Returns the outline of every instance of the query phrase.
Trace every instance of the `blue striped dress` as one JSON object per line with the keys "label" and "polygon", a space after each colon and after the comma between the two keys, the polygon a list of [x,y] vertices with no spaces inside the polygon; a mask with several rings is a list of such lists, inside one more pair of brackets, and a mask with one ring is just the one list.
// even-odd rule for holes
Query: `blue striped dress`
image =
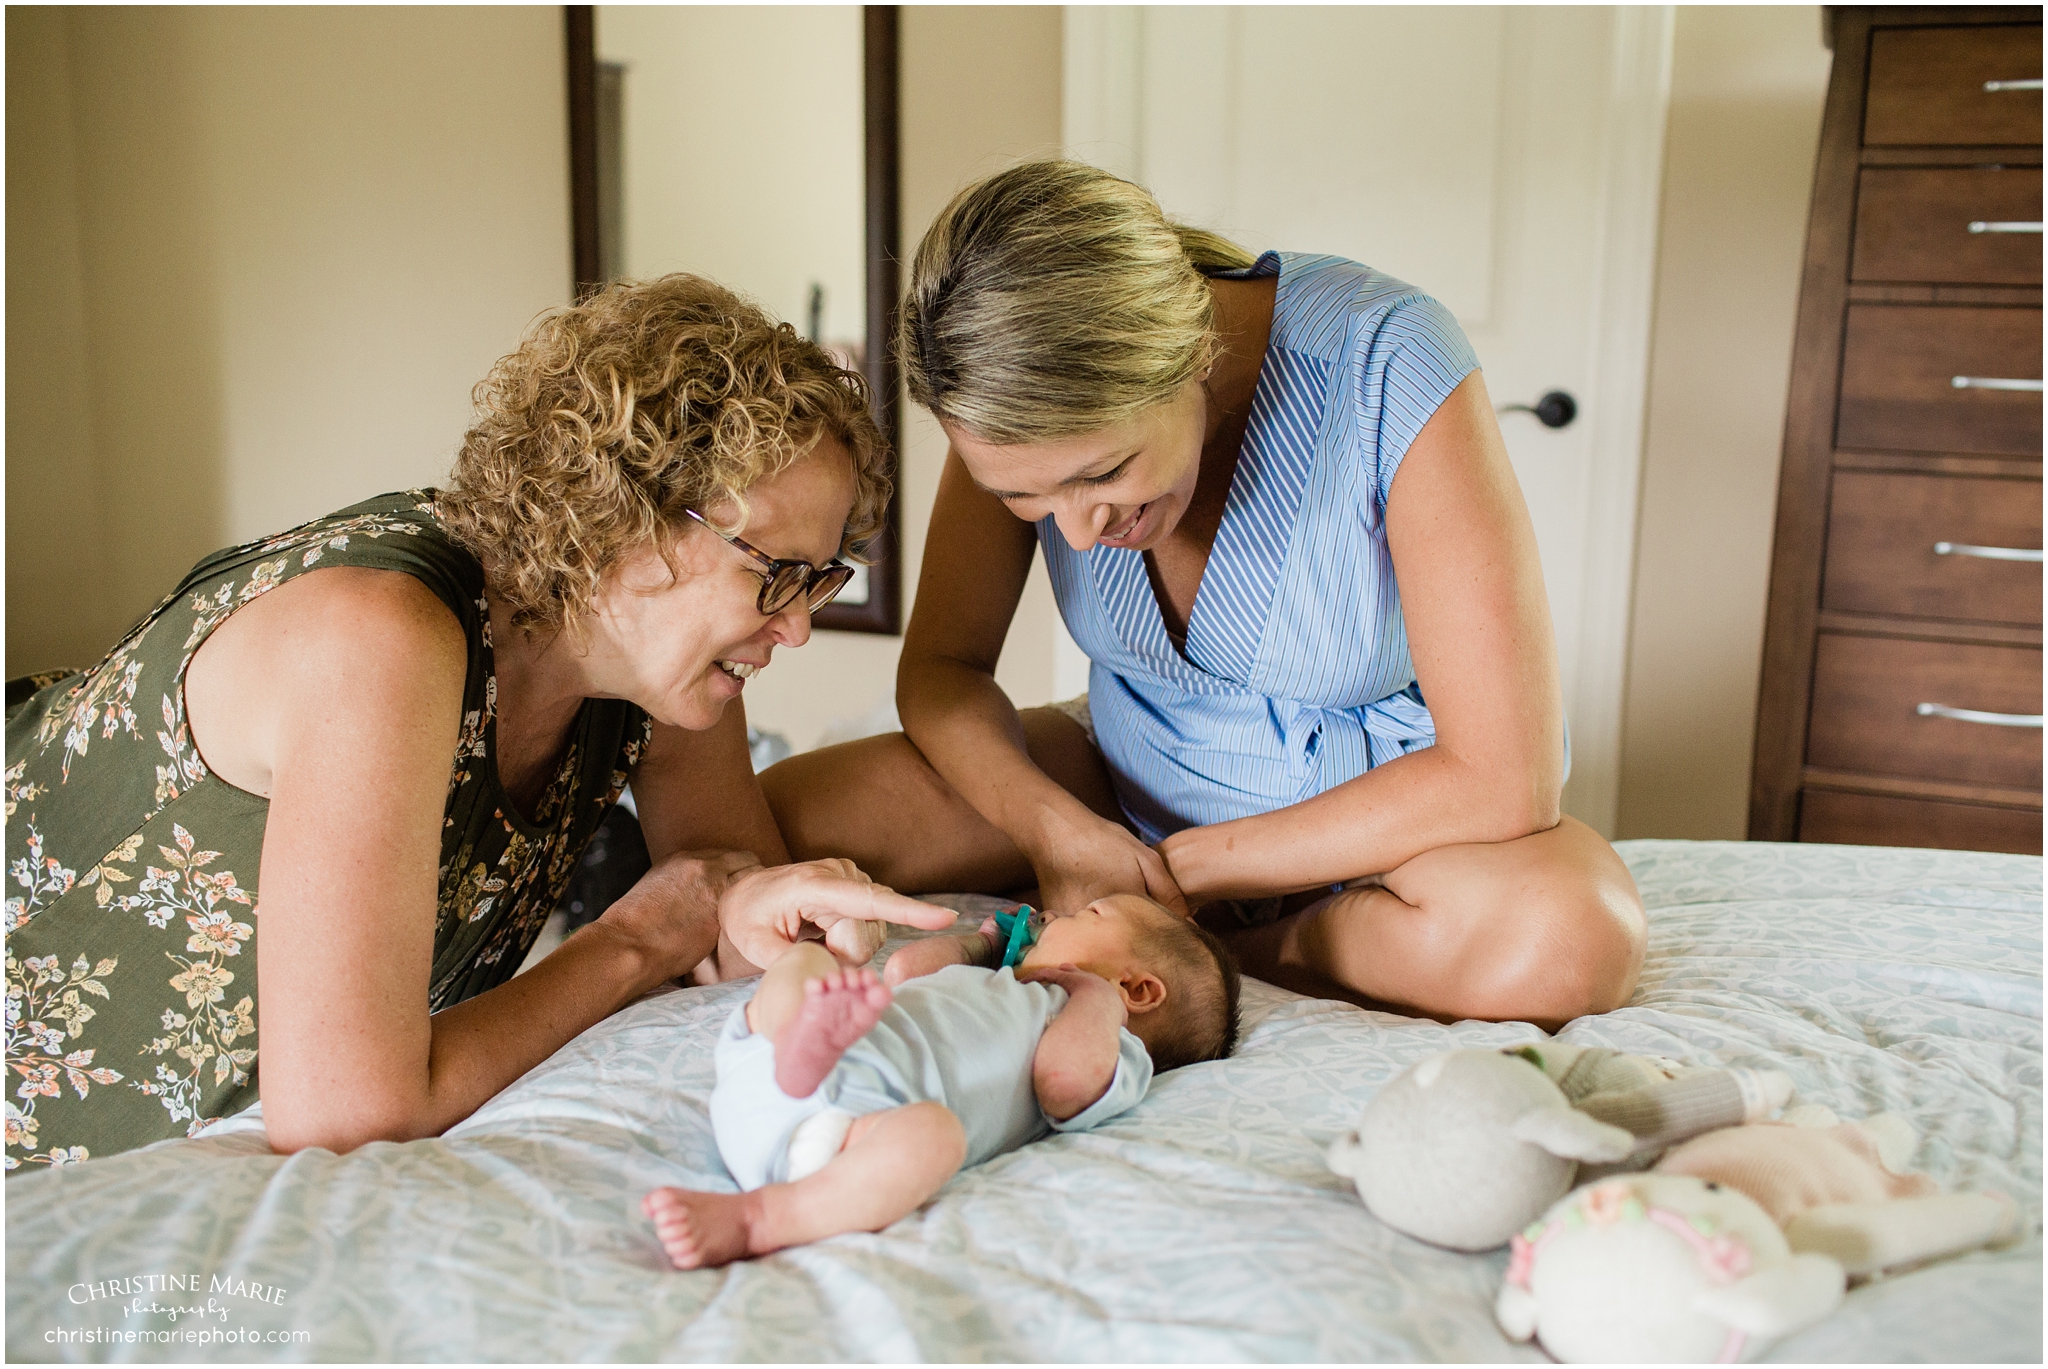
{"label": "blue striped dress", "polygon": [[1189,621],[1184,654],[1170,640],[1139,550],[1098,546],[1083,554],[1069,548],[1049,516],[1036,526],[1065,624],[1091,661],[1089,698],[1093,727],[1125,811],[1148,842],[1182,829],[1270,811],[1314,796],[1401,755],[1434,744],[1435,726],[1416,683],[1384,523],[1387,497],[1403,456],[1432,413],[1479,363],[1450,311],[1411,286],[1340,257],[1269,252],[1234,278],[1279,275],[1271,334],[1226,507]]}

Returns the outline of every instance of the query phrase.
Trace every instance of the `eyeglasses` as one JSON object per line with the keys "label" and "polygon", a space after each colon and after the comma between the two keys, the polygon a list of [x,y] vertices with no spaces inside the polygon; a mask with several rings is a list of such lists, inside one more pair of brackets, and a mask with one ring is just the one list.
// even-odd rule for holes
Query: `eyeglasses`
{"label": "eyeglasses", "polygon": [[684,514],[707,528],[720,538],[752,559],[760,568],[763,585],[757,600],[758,611],[764,616],[775,616],[800,596],[806,597],[808,612],[816,612],[832,601],[854,576],[856,568],[835,560],[821,569],[804,560],[772,558],[740,538],[721,531],[697,511],[685,508]]}

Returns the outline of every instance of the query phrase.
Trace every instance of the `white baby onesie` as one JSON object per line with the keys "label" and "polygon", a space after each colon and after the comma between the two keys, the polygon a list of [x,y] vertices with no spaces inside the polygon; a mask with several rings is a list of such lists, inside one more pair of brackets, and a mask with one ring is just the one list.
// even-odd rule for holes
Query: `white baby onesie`
{"label": "white baby onesie", "polygon": [[800,1123],[831,1108],[855,1117],[924,1100],[941,1103],[955,1113],[967,1133],[967,1167],[1019,1147],[1053,1130],[1084,1131],[1118,1115],[1143,1100],[1153,1067],[1142,1041],[1121,1029],[1116,1073],[1103,1097],[1072,1119],[1056,1123],[1039,1108],[1032,1083],[1032,1062],[1041,1034],[1067,1001],[1066,991],[1056,985],[1018,982],[1012,970],[955,965],[902,984],[877,1024],[849,1049],[813,1095],[792,1100],[775,1084],[772,1042],[748,1029],[743,1006],[728,1020],[715,1051],[717,1080],[709,1107],[720,1155],[744,1191],[787,1179],[789,1139]]}

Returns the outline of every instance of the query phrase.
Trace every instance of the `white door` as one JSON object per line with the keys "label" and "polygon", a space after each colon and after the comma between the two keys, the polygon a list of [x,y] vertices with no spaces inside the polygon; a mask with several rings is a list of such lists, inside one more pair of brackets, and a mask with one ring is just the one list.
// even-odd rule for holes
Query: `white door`
{"label": "white door", "polygon": [[[1552,431],[1528,414],[1503,414],[1502,429],[1535,523],[1557,635],[1574,758],[1565,809],[1611,836],[1614,817],[1671,27],[1670,7],[1067,7],[1064,133],[1069,152],[1150,186],[1171,216],[1225,232],[1248,247],[1336,253],[1372,265],[1434,294],[1456,314],[1480,357],[1495,404],[1534,403],[1546,390],[1565,390],[1578,402],[1576,421]],[[1085,688],[1086,660],[1063,637],[1054,678],[1062,693]]]}

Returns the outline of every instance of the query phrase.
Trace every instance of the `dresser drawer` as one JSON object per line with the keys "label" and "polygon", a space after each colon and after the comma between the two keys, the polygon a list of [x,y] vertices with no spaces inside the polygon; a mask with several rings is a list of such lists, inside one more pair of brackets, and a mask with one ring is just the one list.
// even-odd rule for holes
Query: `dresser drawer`
{"label": "dresser drawer", "polygon": [[2000,558],[1986,553],[2008,549],[2038,550],[2042,544],[2041,481],[1963,476],[1837,471],[1831,485],[1822,608],[1837,611],[2039,626],[2042,616],[2042,563]]}
{"label": "dresser drawer", "polygon": [[[2042,182],[2039,168],[1872,168],[1860,173],[1851,278],[1860,281],[2039,285],[2042,281]],[[2007,226],[2032,223],[2036,231],[2020,232]]]}
{"label": "dresser drawer", "polygon": [[1879,795],[1808,789],[1801,796],[1798,836],[1801,841],[1856,845],[1905,846],[2034,854],[2042,853],[2042,814],[2038,811]]}
{"label": "dresser drawer", "polygon": [[2040,381],[2042,374],[2042,312],[2037,308],[1853,304],[1847,309],[1837,440],[1839,446],[1852,449],[2031,455],[2042,450],[2042,393],[1955,386],[1955,378]]}
{"label": "dresser drawer", "polygon": [[1986,83],[2041,78],[2041,25],[2028,25],[1879,30],[1872,35],[1864,135],[1866,145],[2039,145],[2042,140],[2042,102],[2039,90],[1985,90]]}
{"label": "dresser drawer", "polygon": [[1823,632],[1818,641],[1808,744],[1808,765],[1821,769],[2038,790],[2042,772],[2042,730],[2037,727],[2003,726],[1918,714],[1922,703],[2003,715],[2037,715],[2041,707],[2041,651],[2037,648],[1939,643]]}

